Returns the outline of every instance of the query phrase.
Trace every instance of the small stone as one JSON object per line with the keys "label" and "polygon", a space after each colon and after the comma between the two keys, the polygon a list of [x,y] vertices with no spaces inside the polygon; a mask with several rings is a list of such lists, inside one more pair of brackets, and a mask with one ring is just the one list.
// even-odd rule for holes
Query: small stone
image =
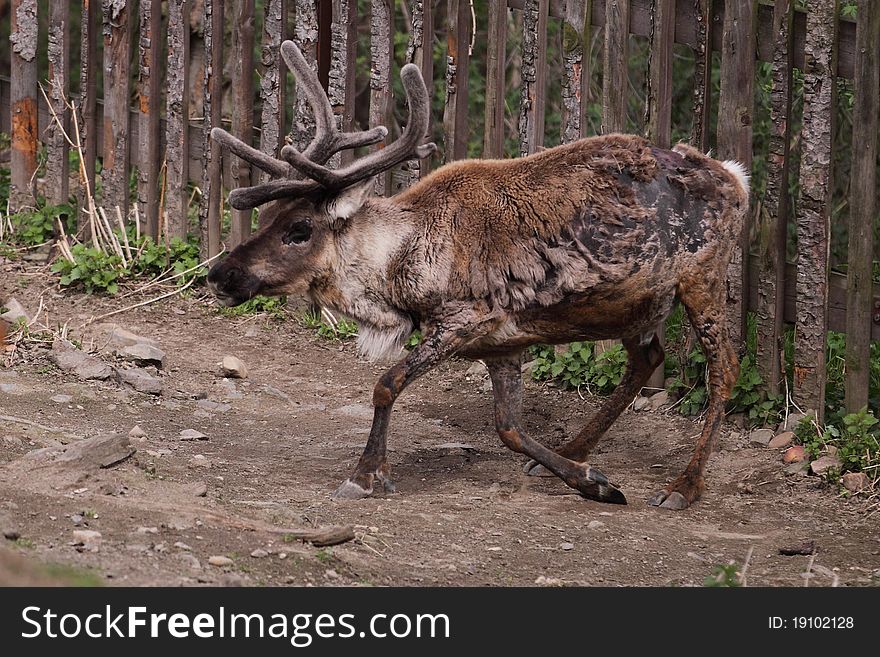
{"label": "small stone", "polygon": [[825,455],[810,463],[810,468],[813,474],[822,476],[830,471],[830,470],[839,468],[841,464],[837,457]]}
{"label": "small stone", "polygon": [[204,482],[195,482],[192,486],[192,492],[193,496],[198,497],[205,497],[207,494],[207,484]]}
{"label": "small stone", "polygon": [[250,554],[251,557],[256,558],[263,558],[267,557],[269,553],[263,549],[254,549]]}
{"label": "small stone", "polygon": [[559,548],[565,551],[569,551],[574,549],[574,544],[569,542],[564,542],[559,545]]}
{"label": "small stone", "polygon": [[19,532],[11,529],[3,530],[3,535],[5,539],[12,541],[18,540],[21,536]]}
{"label": "small stone", "polygon": [[210,468],[212,464],[211,461],[201,454],[195,454],[190,461],[190,465],[197,467],[206,468]]}
{"label": "small stone", "polygon": [[801,413],[797,412],[789,415],[781,427],[781,431],[794,431],[803,419],[809,416],[815,417],[815,411],[811,410],[807,410],[806,413]]}
{"label": "small stone", "polygon": [[225,556],[211,556],[208,560],[208,564],[218,567],[226,567],[234,565],[234,561],[232,559]]}
{"label": "small stone", "polygon": [[72,522],[75,526],[79,526],[83,524],[84,518],[82,515],[78,514],[73,514],[75,515],[70,516],[70,518]]}
{"label": "small stone", "polygon": [[140,534],[158,534],[158,528],[156,527],[139,526],[136,531]]}
{"label": "small stone", "polygon": [[105,380],[111,377],[115,371],[111,367],[97,358],[74,348],[70,342],[60,339],[56,339],[52,347],[51,359],[61,370],[72,373],[79,378],[85,380]]}
{"label": "small stone", "polygon": [[19,319],[23,319],[25,322],[30,323],[31,319],[28,313],[22,305],[14,298],[9,298],[7,301],[0,303],[0,305],[8,309],[0,317],[0,319],[4,320],[10,324],[15,324]]}
{"label": "small stone", "polygon": [[128,369],[116,369],[118,378],[121,382],[130,386],[139,392],[157,395],[161,394],[164,386],[160,379],[141,369],[134,368]]}
{"label": "small stone", "polygon": [[773,449],[778,449],[790,446],[795,437],[793,432],[787,431],[777,435],[768,443],[767,447]]}
{"label": "small stone", "polygon": [[482,378],[482,376],[486,374],[487,371],[485,366],[482,362],[478,361],[472,364],[465,372],[465,376],[469,378]]}
{"label": "small stone", "polygon": [[71,395],[61,394],[57,394],[49,399],[54,402],[63,404],[70,403],[73,399]]}
{"label": "small stone", "polygon": [[113,325],[113,328],[109,340],[109,345],[117,347],[124,347],[133,346],[139,344],[143,344],[154,347],[158,347],[158,343],[153,339],[138,335],[119,326]]}
{"label": "small stone", "polygon": [[636,411],[642,411],[646,409],[651,406],[651,402],[650,398],[642,396],[637,396],[633,403],[633,409]]}
{"label": "small stone", "polygon": [[825,455],[829,456],[836,457],[838,453],[838,448],[833,445],[826,445],[823,450]]}
{"label": "small stone", "polygon": [[73,545],[81,545],[87,547],[95,547],[100,543],[102,536],[100,532],[92,530],[73,530]]}
{"label": "small stone", "polygon": [[233,378],[244,379],[248,377],[248,370],[245,364],[238,358],[234,356],[228,355],[223,357],[220,367],[221,374],[226,377]]}
{"label": "small stone", "polygon": [[664,390],[650,397],[650,406],[653,411],[657,411],[669,404],[669,395],[668,391]]}
{"label": "small stone", "polygon": [[807,457],[806,449],[801,445],[795,445],[788,448],[783,454],[783,462],[788,464],[804,462]]}
{"label": "small stone", "polygon": [[324,572],[326,578],[333,579],[339,579],[340,577],[339,573],[333,569],[329,569]]}
{"label": "small stone", "polygon": [[280,552],[279,554],[278,552],[278,557],[281,561],[282,560],[286,559],[288,555],[287,554],[286,552]]}
{"label": "small stone", "polygon": [[867,475],[863,472],[850,472],[843,475],[842,482],[844,488],[853,493],[857,493],[870,490],[871,488],[871,482]]}
{"label": "small stone", "polygon": [[192,429],[185,429],[180,432],[180,441],[204,440],[208,440],[208,436],[196,430]]}
{"label": "small stone", "polygon": [[146,437],[146,433],[139,425],[135,425],[129,432],[129,438],[142,438]]}
{"label": "small stone", "polygon": [[188,545],[180,541],[174,543],[174,547],[184,551],[190,551],[193,549]]}
{"label": "small stone", "polygon": [[593,520],[588,523],[588,529],[592,530],[596,530],[601,528],[605,526],[605,523],[602,522],[597,520]]}
{"label": "small stone", "polygon": [[559,587],[564,585],[563,580],[556,578],[549,578],[543,575],[537,577],[534,583],[538,586],[549,587]]}
{"label": "small stone", "polygon": [[774,438],[774,434],[772,430],[768,429],[759,429],[751,432],[749,436],[749,444],[756,447],[767,447],[772,439]]}
{"label": "small stone", "polygon": [[116,355],[124,359],[135,363],[141,366],[153,365],[159,368],[163,367],[166,355],[165,352],[157,347],[142,343],[120,348],[116,350]]}
{"label": "small stone", "polygon": [[231,404],[218,402],[205,399],[200,399],[196,404],[199,409],[210,412],[220,412],[222,413],[227,411],[231,408]]}

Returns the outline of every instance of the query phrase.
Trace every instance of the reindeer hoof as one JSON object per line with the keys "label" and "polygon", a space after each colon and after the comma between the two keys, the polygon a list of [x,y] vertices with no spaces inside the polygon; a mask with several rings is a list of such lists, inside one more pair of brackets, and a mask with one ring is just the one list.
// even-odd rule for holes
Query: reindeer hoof
{"label": "reindeer hoof", "polygon": [[353,500],[362,499],[372,494],[372,488],[366,489],[349,479],[347,479],[332,495],[332,499],[343,500]]}
{"label": "reindeer hoof", "polygon": [[685,496],[674,490],[671,494],[665,490],[661,490],[654,494],[648,501],[649,505],[672,510],[682,510],[688,508],[690,504]]}
{"label": "reindeer hoof", "polygon": [[581,480],[576,487],[579,492],[585,497],[601,502],[627,505],[627,501],[622,491],[608,481],[607,477],[602,472],[588,465],[585,479]]}
{"label": "reindeer hoof", "polygon": [[524,465],[523,470],[528,476],[541,477],[548,477],[555,476],[552,472],[532,458]]}

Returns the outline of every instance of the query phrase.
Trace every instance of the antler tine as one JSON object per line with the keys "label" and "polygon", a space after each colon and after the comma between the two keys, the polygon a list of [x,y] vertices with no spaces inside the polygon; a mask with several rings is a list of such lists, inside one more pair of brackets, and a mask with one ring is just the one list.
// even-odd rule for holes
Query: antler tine
{"label": "antler tine", "polygon": [[240,158],[258,167],[264,171],[276,177],[288,177],[291,172],[291,166],[283,161],[274,158],[248,145],[221,128],[212,128],[211,137]]}
{"label": "antler tine", "polygon": [[385,148],[362,158],[348,167],[334,171],[327,168],[290,146],[285,146],[280,154],[295,168],[305,175],[320,182],[322,186],[332,189],[340,189],[377,174],[413,157],[422,158],[429,156],[437,147],[432,143],[419,145],[429,128],[429,102],[427,90],[418,67],[412,64],[408,64],[400,71],[409,106],[409,117],[405,128],[399,139]]}
{"label": "antler tine", "polygon": [[231,191],[228,198],[231,206],[238,210],[246,210],[254,208],[271,201],[298,196],[320,189],[320,184],[312,180],[299,180],[281,179],[250,187],[239,188]]}

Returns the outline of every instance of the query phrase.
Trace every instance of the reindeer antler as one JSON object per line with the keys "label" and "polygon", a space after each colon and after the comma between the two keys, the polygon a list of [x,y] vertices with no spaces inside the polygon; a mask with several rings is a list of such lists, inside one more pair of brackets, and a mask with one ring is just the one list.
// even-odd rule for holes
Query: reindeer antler
{"label": "reindeer antler", "polygon": [[[280,160],[257,150],[220,128],[213,128],[210,136],[237,156],[279,179],[259,185],[233,190],[229,196],[230,205],[240,210],[253,208],[270,201],[298,196],[320,189],[339,190],[389,169],[406,160],[427,157],[437,148],[433,143],[419,144],[428,132],[430,104],[427,90],[418,67],[412,64],[406,64],[400,72],[409,108],[408,122],[399,139],[390,145],[338,170],[329,169],[323,165],[337,152],[377,143],[387,136],[388,131],[383,125],[357,133],[343,133],[336,128],[332,107],[315,74],[293,41],[285,41],[281,47],[282,57],[295,76],[299,90],[304,93],[312,109],[316,125],[316,135],[309,145],[302,153],[290,145],[282,147]],[[297,174],[307,176],[302,180]]]}

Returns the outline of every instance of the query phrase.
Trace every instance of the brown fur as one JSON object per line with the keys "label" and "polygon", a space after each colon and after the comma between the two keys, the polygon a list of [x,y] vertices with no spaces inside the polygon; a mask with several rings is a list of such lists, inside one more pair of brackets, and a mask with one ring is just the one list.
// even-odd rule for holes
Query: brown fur
{"label": "brown fur", "polygon": [[[663,151],[637,136],[613,135],[586,139],[516,160],[469,160],[446,165],[396,197],[364,199],[358,188],[274,203],[263,212],[266,227],[212,270],[209,281],[227,303],[238,303],[255,294],[307,293],[316,301],[351,316],[361,323],[359,344],[369,356],[397,352],[413,327],[420,325],[427,339],[383,378],[375,392],[376,417],[368,446],[354,475],[338,492],[342,497],[370,493],[375,476],[389,485],[384,443],[388,417],[395,398],[410,381],[450,354],[489,359],[497,370],[496,416],[509,419],[498,429],[505,443],[537,460],[587,496],[617,502],[623,497],[594,469],[582,463],[603,432],[632,399],[663,355],[652,334],[681,299],[707,352],[711,401],[704,431],[687,471],[651,502],[677,509],[694,501],[702,490],[702,474],[724,405],[736,377],[736,359],[725,333],[725,273],[749,202],[747,184],[735,165],[720,163],[685,145]],[[625,382],[596,416],[596,431],[586,431],[555,455],[525,436],[518,426],[518,387],[508,379],[523,349],[531,344],[621,337],[631,357]],[[304,222],[311,226],[311,239],[301,244],[288,243],[292,230]],[[336,217],[336,207],[360,207],[349,216]]]}

